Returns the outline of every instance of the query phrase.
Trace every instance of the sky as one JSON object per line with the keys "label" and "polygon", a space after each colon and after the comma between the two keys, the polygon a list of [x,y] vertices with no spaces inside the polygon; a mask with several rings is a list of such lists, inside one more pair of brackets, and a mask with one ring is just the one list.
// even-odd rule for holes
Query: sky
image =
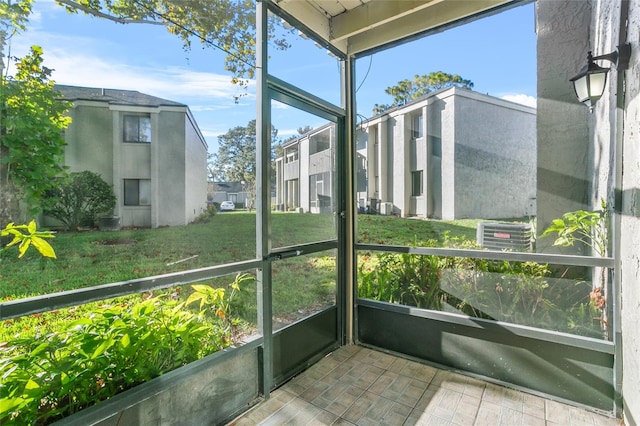
{"label": "sky", "polygon": [[[125,25],[82,14],[69,14],[52,0],[37,0],[26,31],[14,36],[10,41],[11,56],[24,56],[31,45],[40,45],[44,51],[44,65],[54,70],[52,78],[57,84],[132,90],[183,103],[188,105],[209,145],[209,152],[217,151],[217,137],[232,128],[247,125],[256,115],[254,82],[250,82],[246,93],[237,103],[234,98],[245,91],[230,83],[230,74],[223,67],[224,52],[193,42],[191,50],[185,51],[180,40],[161,26],[138,24]],[[356,99],[358,114],[363,117],[370,117],[373,105],[391,103],[391,98],[383,90],[403,79],[440,70],[452,74],[458,74],[474,83],[474,90],[535,107],[536,85],[536,37],[534,25],[534,4],[528,4],[388,50],[358,59],[356,63]],[[285,52],[272,51],[268,70],[275,76],[298,86],[335,104],[339,103],[339,69],[337,61],[309,41],[294,34],[289,36],[292,47]],[[309,125],[313,127],[323,124],[322,120],[305,114],[299,114],[284,105],[273,103],[273,120],[279,136],[284,138],[297,133],[297,128]]]}

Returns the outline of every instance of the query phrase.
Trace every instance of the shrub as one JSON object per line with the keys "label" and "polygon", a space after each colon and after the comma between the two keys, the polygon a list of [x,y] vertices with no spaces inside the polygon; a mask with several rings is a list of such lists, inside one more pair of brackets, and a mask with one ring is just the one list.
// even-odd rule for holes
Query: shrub
{"label": "shrub", "polygon": [[[17,337],[10,342],[0,344],[0,423],[42,425],[72,414],[121,392],[232,344],[236,321],[231,315],[232,300],[243,282],[253,278],[246,274],[237,276],[228,291],[203,285],[192,285],[194,292],[185,302],[179,300],[176,292],[169,292],[153,297],[147,295],[138,301],[121,301],[95,309],[90,317],[77,319],[60,326],[59,330],[39,336]],[[191,309],[192,302],[200,302],[198,309]]]}
{"label": "shrub", "polygon": [[116,198],[111,187],[96,173],[87,171],[73,173],[67,178],[59,178],[59,185],[54,189],[47,192],[44,213],[61,221],[67,230],[73,230],[81,226],[95,226],[99,215],[110,212],[116,206]]}
{"label": "shrub", "polygon": [[[362,257],[358,269],[358,297],[434,310],[456,312],[474,317],[500,321],[602,338],[597,316],[597,295],[588,296],[591,287],[588,282],[553,278],[547,265],[531,262],[496,261],[474,258],[388,253],[381,253],[373,257]],[[457,247],[471,248],[472,242],[448,239],[446,243]],[[434,240],[419,245],[436,246]]]}
{"label": "shrub", "polygon": [[205,210],[191,222],[194,224],[209,223],[211,220],[216,214],[218,210],[215,204],[209,204]]}

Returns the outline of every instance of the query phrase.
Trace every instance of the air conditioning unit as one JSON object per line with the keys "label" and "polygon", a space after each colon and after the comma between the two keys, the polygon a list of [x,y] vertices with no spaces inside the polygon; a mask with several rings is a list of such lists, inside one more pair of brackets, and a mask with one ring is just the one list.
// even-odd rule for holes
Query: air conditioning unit
{"label": "air conditioning unit", "polygon": [[500,250],[529,251],[532,249],[532,229],[530,224],[516,223],[486,222],[480,222],[477,228],[477,243],[484,248]]}
{"label": "air conditioning unit", "polygon": [[380,204],[380,214],[383,215],[390,216],[394,214],[394,207],[393,203],[385,202],[384,202]]}

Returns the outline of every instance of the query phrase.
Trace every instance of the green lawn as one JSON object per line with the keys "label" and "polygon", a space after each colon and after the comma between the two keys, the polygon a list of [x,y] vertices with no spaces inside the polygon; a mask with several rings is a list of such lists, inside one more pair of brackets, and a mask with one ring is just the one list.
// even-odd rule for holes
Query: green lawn
{"label": "green lawn", "polygon": [[[23,259],[17,259],[17,250],[9,250],[2,254],[0,274],[0,300],[8,300],[144,277],[255,258],[255,213],[241,212],[226,212],[214,216],[210,222],[183,226],[154,229],[123,230],[118,232],[59,232],[51,242],[57,254],[57,259],[45,259],[31,249]],[[273,308],[276,321],[283,323],[302,317],[313,311],[334,303],[335,291],[335,251],[279,260],[273,264]],[[430,239],[441,239],[444,231],[472,238],[475,234],[475,222],[452,223],[360,215],[359,220],[359,240],[364,243],[396,244],[405,245]],[[336,238],[332,215],[274,213],[271,229],[273,246],[277,247]],[[31,335],[49,332],[70,319],[90,316],[95,306],[130,302],[147,295],[134,295],[32,316],[6,321],[0,336],[1,342],[16,334]],[[257,314],[255,285],[249,284],[235,297],[234,314],[250,324],[255,324]],[[216,286],[227,286],[234,277],[222,277],[207,283]],[[183,297],[190,293],[189,285],[170,290]]]}
{"label": "green lawn", "polygon": [[[57,259],[44,259],[33,249],[22,259],[17,259],[16,251],[9,250],[2,255],[0,274],[0,300],[14,299],[78,288],[245,260],[254,259],[256,251],[255,232],[255,213],[241,212],[226,212],[215,216],[209,223],[154,229],[123,230],[118,232],[88,232],[58,233],[51,242],[57,254]],[[475,221],[448,222],[361,215],[358,222],[358,240],[364,243],[408,245],[431,239],[441,240],[445,231],[471,239],[475,238]],[[335,238],[333,215],[274,213],[271,232],[274,247],[278,247]],[[296,282],[296,270],[288,277],[284,268],[280,268],[279,275],[284,283]],[[301,269],[314,260],[305,257],[290,262],[303,262]]]}

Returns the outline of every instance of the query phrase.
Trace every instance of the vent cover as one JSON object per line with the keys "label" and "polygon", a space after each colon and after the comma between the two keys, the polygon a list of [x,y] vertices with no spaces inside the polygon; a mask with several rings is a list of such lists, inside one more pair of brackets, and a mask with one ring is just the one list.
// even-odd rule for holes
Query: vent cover
{"label": "vent cover", "polygon": [[531,241],[532,233],[530,224],[516,223],[480,222],[477,228],[477,241],[480,246],[490,249],[504,250],[504,249],[516,251],[530,251],[532,247]]}

